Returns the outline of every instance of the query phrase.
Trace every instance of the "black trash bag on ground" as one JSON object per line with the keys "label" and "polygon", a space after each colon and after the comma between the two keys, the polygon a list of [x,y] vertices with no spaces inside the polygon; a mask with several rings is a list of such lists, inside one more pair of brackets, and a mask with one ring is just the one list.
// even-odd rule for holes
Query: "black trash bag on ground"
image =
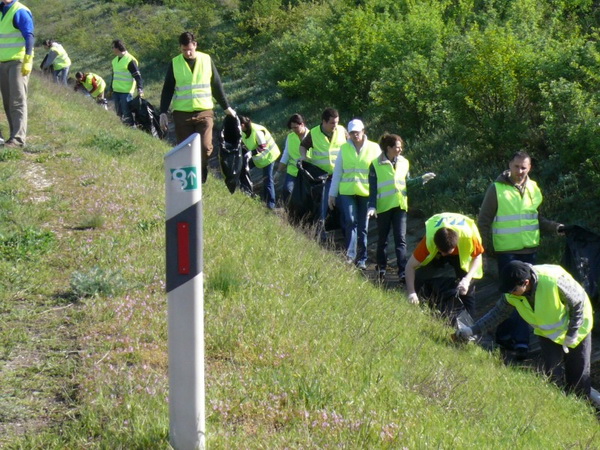
{"label": "black trash bag on ground", "polygon": [[328,176],[327,172],[312,164],[306,161],[299,161],[297,164],[299,170],[293,189],[288,202],[288,214],[291,222],[297,224],[303,222],[308,224],[312,224],[318,221],[320,217],[321,202],[323,193],[324,186]]}
{"label": "black trash bag on ground", "polygon": [[[223,122],[223,126],[219,138],[219,161],[222,173],[224,177],[225,183],[232,195],[240,184],[240,177],[243,171],[242,142],[242,134],[240,122],[237,116],[226,115]],[[249,174],[245,174],[244,177],[249,177]]]}
{"label": "black trash bag on ground", "polygon": [[471,316],[467,311],[458,293],[457,285],[459,280],[453,277],[440,277],[423,280],[417,288],[417,292],[420,299],[431,308],[439,312],[441,316],[447,319],[453,327],[462,326],[471,326],[474,322]]}
{"label": "black trash bag on ground", "polygon": [[566,243],[566,247],[563,259],[563,267],[584,287],[596,310],[600,305],[599,297],[600,265],[600,235],[592,232],[582,227],[575,225],[565,226]]}
{"label": "black trash bag on ground", "polygon": [[145,99],[138,96],[128,102],[131,111],[134,119],[134,123],[137,128],[145,131],[155,137],[162,139],[165,137],[165,133],[160,126],[159,112],[152,104]]}

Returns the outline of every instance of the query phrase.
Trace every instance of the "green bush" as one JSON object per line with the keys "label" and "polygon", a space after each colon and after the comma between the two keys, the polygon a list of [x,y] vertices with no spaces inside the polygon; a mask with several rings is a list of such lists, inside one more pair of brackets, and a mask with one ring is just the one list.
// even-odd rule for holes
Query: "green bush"
{"label": "green bush", "polygon": [[86,272],[74,272],[71,277],[70,284],[71,289],[74,295],[79,298],[98,296],[96,295],[114,296],[126,290],[127,284],[119,271],[108,270],[98,267],[94,267]]}

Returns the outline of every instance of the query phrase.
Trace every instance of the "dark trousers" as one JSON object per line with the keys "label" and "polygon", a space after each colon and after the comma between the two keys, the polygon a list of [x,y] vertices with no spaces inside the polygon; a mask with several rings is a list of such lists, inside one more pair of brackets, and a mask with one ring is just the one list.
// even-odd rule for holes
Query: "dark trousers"
{"label": "dark trousers", "polygon": [[376,261],[380,271],[386,269],[387,265],[387,255],[386,250],[390,228],[392,229],[399,276],[403,278],[407,261],[406,252],[406,236],[407,212],[399,208],[398,206],[387,211],[377,214],[378,237],[376,255]]}
{"label": "dark trousers", "polygon": [[568,392],[574,392],[580,395],[589,397],[591,392],[590,362],[592,337],[590,332],[588,335],[577,347],[569,349],[569,353],[564,353],[563,347],[547,338],[541,337],[539,338],[544,367],[544,372],[555,382],[560,386],[564,386]]}
{"label": "dark trousers", "polygon": [[[509,318],[502,322],[496,329],[496,342],[512,342],[513,348],[529,348],[530,326],[518,313],[516,308]],[[531,264],[535,264],[536,260],[536,253],[525,254],[499,253],[495,255],[497,258],[498,272],[501,273],[502,269],[512,261],[517,260]]]}
{"label": "dark trousers", "polygon": [[208,160],[212,153],[213,149],[212,134],[214,119],[214,114],[212,110],[189,112],[177,111],[173,111],[173,118],[177,142],[179,144],[185,140],[194,133],[199,133],[201,141],[201,153],[202,183],[206,181],[208,173]]}

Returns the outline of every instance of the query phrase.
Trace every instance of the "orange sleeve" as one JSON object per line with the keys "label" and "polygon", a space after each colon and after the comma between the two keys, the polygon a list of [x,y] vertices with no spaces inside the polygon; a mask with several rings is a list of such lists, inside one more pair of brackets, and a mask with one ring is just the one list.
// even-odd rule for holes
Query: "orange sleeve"
{"label": "orange sleeve", "polygon": [[473,243],[473,251],[471,255],[474,258],[484,253],[484,249],[482,244],[477,238],[473,237],[472,239]]}
{"label": "orange sleeve", "polygon": [[426,245],[426,238],[423,238],[419,243],[415,249],[413,253],[413,255],[417,261],[421,263],[426,259],[429,254],[429,252]]}

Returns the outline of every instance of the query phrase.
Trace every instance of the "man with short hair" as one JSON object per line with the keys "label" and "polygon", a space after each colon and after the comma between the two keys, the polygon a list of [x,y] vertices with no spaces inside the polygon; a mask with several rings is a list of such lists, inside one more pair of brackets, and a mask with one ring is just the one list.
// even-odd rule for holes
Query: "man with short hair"
{"label": "man with short hair", "polygon": [[479,279],[483,277],[482,262],[482,255],[484,251],[478,229],[473,220],[463,215],[454,213],[441,213],[433,216],[425,222],[426,235],[417,246],[407,263],[405,270],[406,286],[409,302],[413,304],[419,304],[419,298],[415,284],[416,269],[434,263],[436,268],[442,268],[447,262],[454,270],[456,280],[453,286],[468,313],[473,316],[475,312],[474,286],[472,284],[472,279]]}
{"label": "man with short hair", "polygon": [[143,97],[143,90],[142,79],[137,59],[127,51],[127,50],[122,40],[113,40],[112,47],[115,57],[112,61],[112,80],[110,85],[116,113],[126,125],[133,126],[134,122],[133,115],[129,103],[133,98],[133,93],[137,90],[138,96]]}
{"label": "man with short hair", "polygon": [[[488,188],[481,206],[478,218],[478,225],[488,254],[495,254],[499,273],[510,261],[517,260],[532,264],[536,264],[536,256],[540,241],[540,229],[546,233],[558,233],[562,225],[542,217],[538,212],[543,199],[542,194],[537,184],[528,176],[531,169],[531,156],[523,151],[515,152],[509,162],[509,169],[504,171]],[[505,348],[515,351],[517,359],[523,359],[528,355],[530,327],[515,310],[512,316],[498,326],[496,333],[496,341]]]}
{"label": "man with short hair", "polygon": [[192,32],[184,32],[179,37],[181,54],[174,58],[168,68],[162,89],[160,109],[160,124],[165,132],[168,128],[168,118],[167,113],[172,100],[173,118],[177,143],[181,143],[194,133],[200,133],[202,155],[201,159],[202,169],[202,183],[206,181],[208,173],[208,159],[213,151],[212,132],[214,120],[213,104],[213,96],[228,116],[235,116],[236,112],[229,105],[217,70],[210,55],[197,51],[197,42]]}
{"label": "man with short hair", "polygon": [[567,390],[589,397],[591,393],[590,362],[591,352],[591,333],[593,326],[593,312],[590,300],[584,289],[565,269],[558,265],[533,265],[516,260],[505,265],[500,274],[500,291],[504,294],[492,309],[472,326],[459,328],[457,336],[466,339],[475,334],[483,334],[508,317],[515,309],[522,318],[534,328],[534,332],[539,338],[544,372],[560,385],[564,385]]}
{"label": "man with short hair", "polygon": [[[8,120],[10,131],[10,136],[4,147],[23,147],[26,142],[28,111],[27,106],[27,93],[29,76],[32,69],[34,53],[34,24],[31,11],[18,0],[1,0],[0,35],[0,92],[2,96],[4,110]],[[5,142],[0,136],[0,144]]]}
{"label": "man with short hair", "polygon": [[326,236],[324,224],[327,216],[328,208],[329,193],[334,166],[341,147],[348,140],[348,135],[344,127],[339,125],[339,114],[337,110],[333,108],[326,108],[323,112],[321,117],[322,121],[320,125],[311,128],[309,133],[302,141],[300,147],[301,160],[306,160],[328,173],[327,181],[324,186],[321,204],[321,240],[325,240]]}

